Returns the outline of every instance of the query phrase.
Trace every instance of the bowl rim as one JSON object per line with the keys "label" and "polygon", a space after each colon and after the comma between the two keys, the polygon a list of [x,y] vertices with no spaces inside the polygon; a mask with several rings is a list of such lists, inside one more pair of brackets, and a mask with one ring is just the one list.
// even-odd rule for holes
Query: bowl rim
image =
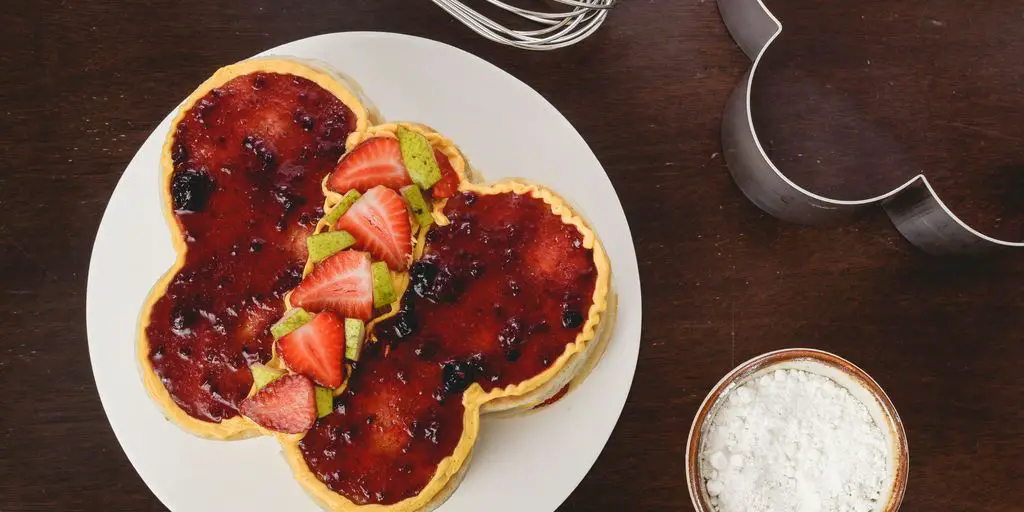
{"label": "bowl rim", "polygon": [[714,408],[734,386],[738,382],[744,381],[758,371],[789,361],[810,360],[820,363],[842,372],[854,379],[874,397],[881,409],[895,440],[895,470],[890,495],[881,512],[894,512],[899,510],[906,491],[909,468],[909,448],[903,424],[892,402],[881,386],[866,372],[851,362],[833,353],[811,348],[787,348],[764,353],[739,364],[718,381],[702,402],[692,422],[685,449],[686,456],[685,465],[687,485],[693,506],[697,512],[715,512],[714,507],[704,499],[703,480],[699,472],[699,451],[702,440],[704,423],[709,419]]}

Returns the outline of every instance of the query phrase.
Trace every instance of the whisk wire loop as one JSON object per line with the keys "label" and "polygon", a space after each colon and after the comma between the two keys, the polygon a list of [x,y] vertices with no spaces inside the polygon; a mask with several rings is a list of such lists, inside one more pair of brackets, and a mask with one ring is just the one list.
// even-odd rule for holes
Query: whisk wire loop
{"label": "whisk wire loop", "polygon": [[494,20],[469,6],[461,0],[431,0],[437,5],[478,34],[492,41],[528,50],[552,50],[565,47],[581,41],[596,31],[604,21],[609,11],[615,4],[617,0],[552,0],[566,6],[567,10],[555,12],[545,12],[516,6],[501,0],[479,0],[538,25],[540,28],[529,30],[512,29]]}

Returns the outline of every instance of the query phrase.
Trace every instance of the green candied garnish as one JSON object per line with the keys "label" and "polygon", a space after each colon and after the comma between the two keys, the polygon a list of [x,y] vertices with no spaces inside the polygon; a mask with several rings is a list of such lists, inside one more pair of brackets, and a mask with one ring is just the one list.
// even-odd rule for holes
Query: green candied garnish
{"label": "green candied garnish", "polygon": [[435,158],[433,148],[428,140],[423,135],[399,125],[395,133],[399,141],[404,164],[413,182],[425,191],[441,180],[441,171]]}
{"label": "green candied garnish", "polygon": [[321,418],[329,414],[333,411],[333,389],[317,386],[315,388],[315,398],[317,413],[317,417]]}
{"label": "green candied garnish", "polygon": [[411,212],[421,226],[425,228],[430,226],[433,222],[433,218],[431,214],[430,209],[419,187],[415,185],[409,185],[400,189],[402,194],[405,198]]}
{"label": "green candied garnish", "polygon": [[284,371],[268,367],[262,364],[256,363],[251,366],[250,368],[257,391],[261,389],[271,382],[285,375]]}
{"label": "green candied garnish", "polygon": [[364,341],[365,324],[362,320],[351,318],[345,318],[345,358],[351,361],[358,361]]}
{"label": "green candied garnish", "polygon": [[309,257],[314,263],[318,263],[324,259],[332,255],[353,245],[356,241],[354,237],[346,231],[341,230],[339,231],[325,232],[313,235],[307,238],[307,248]]}
{"label": "green candied garnish", "polygon": [[374,308],[379,308],[392,303],[397,299],[390,272],[385,262],[376,262],[371,265],[371,270],[373,289],[373,296]]}
{"label": "green candied garnish", "polygon": [[285,313],[283,317],[271,327],[271,332],[275,340],[280,338],[297,329],[308,322],[312,319],[312,315],[301,308],[293,308]]}
{"label": "green candied garnish", "polygon": [[341,217],[351,206],[356,201],[362,196],[357,190],[353,189],[345,193],[339,203],[324,216],[324,219],[329,226],[334,226]]}

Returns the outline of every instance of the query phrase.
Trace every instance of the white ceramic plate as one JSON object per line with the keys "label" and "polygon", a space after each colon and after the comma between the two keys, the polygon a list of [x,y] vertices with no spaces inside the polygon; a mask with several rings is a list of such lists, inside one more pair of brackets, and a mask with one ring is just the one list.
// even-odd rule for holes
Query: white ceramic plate
{"label": "white ceramic plate", "polygon": [[[320,60],[357,80],[387,120],[413,120],[426,123],[453,139],[488,179],[519,176],[547,184],[575,204],[602,238],[611,259],[619,309],[613,335],[604,358],[583,385],[551,408],[523,418],[485,419],[466,479],[442,510],[537,511],[555,509],[580,482],[601,452],[620,414],[630,388],[638,356],[641,322],[641,291],[634,247],[622,208],[600,163],[571,124],[534,90],[494,66],[461,50],[429,40],[387,33],[337,33],[293,42],[265,52]],[[149,289],[173,263],[174,253],[162,213],[158,180],[161,145],[170,124],[170,114],[154,131],[129,164],[110,199],[95,240],[88,278],[87,319],[90,355],[98,391],[114,433],[139,474],[164,504],[174,511],[285,510],[292,512],[319,510],[295,482],[273,438],[231,442],[208,441],[192,436],[164,419],[143,388],[134,354],[137,315]]]}

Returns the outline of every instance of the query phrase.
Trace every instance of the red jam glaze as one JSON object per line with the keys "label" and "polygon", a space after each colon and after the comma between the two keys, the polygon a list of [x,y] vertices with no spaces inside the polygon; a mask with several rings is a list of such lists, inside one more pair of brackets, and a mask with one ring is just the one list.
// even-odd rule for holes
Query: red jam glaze
{"label": "red jam glaze", "polygon": [[298,285],[306,256],[305,240],[322,214],[321,181],[344,152],[345,140],[357,122],[351,110],[327,90],[304,78],[274,73],[254,73],[233,79],[197,101],[176,127],[172,148],[173,170],[169,192],[187,250],[184,264],[171,281],[164,295],[154,303],[146,331],[150,349],[148,360],[177,405],[192,417],[214,423],[237,415],[238,406],[253,384],[248,365],[271,359],[272,339],[268,328],[283,313],[282,294]]}
{"label": "red jam glaze", "polygon": [[583,247],[580,232],[551,213],[549,206],[539,199],[507,193],[488,196],[464,193],[452,197],[444,208],[451,224],[430,229],[424,257],[413,265],[410,284],[397,315],[378,324],[371,333],[378,341],[367,347],[350,380],[349,389],[336,400],[334,412],[319,421],[298,445],[311,471],[331,489],[360,504],[375,503],[392,504],[419,493],[432,478],[440,461],[453,453],[463,429],[462,392],[473,382],[488,390],[522,382],[550,367],[580,332],[590,308],[597,275],[592,250]]}
{"label": "red jam glaze", "polygon": [[534,407],[532,409],[538,409],[549,406],[555,403],[561,399],[566,395],[570,388],[570,384],[567,384],[552,396]]}

